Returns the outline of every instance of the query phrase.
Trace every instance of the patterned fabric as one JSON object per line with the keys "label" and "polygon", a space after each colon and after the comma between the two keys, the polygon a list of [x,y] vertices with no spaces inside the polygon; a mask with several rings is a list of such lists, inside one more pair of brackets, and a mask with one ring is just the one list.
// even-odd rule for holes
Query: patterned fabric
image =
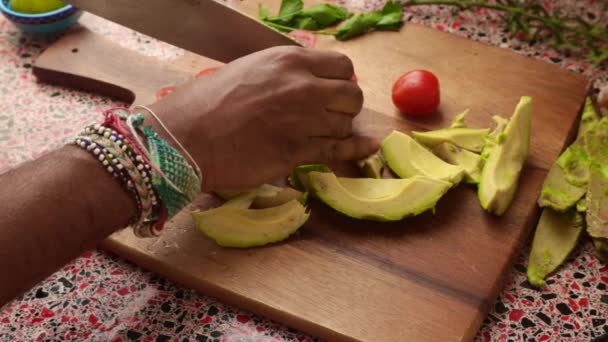
{"label": "patterned fabric", "polygon": [[[259,316],[223,304],[214,299],[181,287],[105,252],[90,251],[67,265],[0,311],[0,341],[44,340],[145,341],[314,341],[312,337]],[[529,246],[522,251],[501,292],[477,337],[476,341],[588,341],[608,331],[608,267],[599,263],[593,254],[590,241],[584,240],[557,274],[549,278],[547,287],[540,291],[532,289],[526,281],[525,272]],[[95,95],[37,83],[31,73],[31,63],[48,43],[19,33],[12,24],[0,18],[0,172],[36,157],[60,145],[108,107],[122,104]],[[496,14],[486,10],[477,10],[453,15],[449,8],[432,6],[407,9],[407,21],[418,23],[559,65],[574,72],[596,76],[595,89],[608,84],[608,71],[604,68],[596,68],[576,57],[561,54],[542,44],[527,44],[505,32]],[[165,59],[179,56],[180,50],[95,17],[93,30],[123,45],[145,54]],[[588,18],[608,22],[608,11],[602,10],[603,0],[546,0],[547,7],[576,13]],[[354,9],[372,9],[381,5],[378,1],[360,0],[337,1]]]}

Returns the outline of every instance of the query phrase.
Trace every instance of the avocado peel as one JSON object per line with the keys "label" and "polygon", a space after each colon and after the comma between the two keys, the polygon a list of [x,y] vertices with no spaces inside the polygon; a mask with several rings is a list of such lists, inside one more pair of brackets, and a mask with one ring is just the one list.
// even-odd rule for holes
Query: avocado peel
{"label": "avocado peel", "polygon": [[608,239],[608,118],[602,118],[598,123],[590,128],[586,140],[586,147],[591,163],[589,170],[589,178],[586,196],[586,210],[587,231],[590,236],[595,239]]}
{"label": "avocado peel", "polygon": [[[522,96],[515,109],[514,113],[502,131],[494,130],[490,138],[490,151],[481,152],[487,158],[482,169],[478,190],[478,195],[481,206],[486,210],[500,216],[508,209],[518,188],[519,177],[529,153],[532,115],[532,97]],[[502,120],[498,121],[497,127],[501,125]]]}
{"label": "avocado peel", "polygon": [[309,172],[310,183],[314,190],[317,198],[335,210],[347,216],[358,219],[380,221],[397,221],[407,217],[417,215],[434,208],[439,200],[453,185],[449,182],[422,176],[415,176],[405,179],[346,178],[337,176],[333,173]]}
{"label": "avocado peel", "polygon": [[545,285],[545,278],[559,267],[566,259],[575,247],[584,228],[583,215],[573,208],[566,212],[559,212],[549,208],[544,208],[536,229],[528,262],[527,275],[529,283],[536,287],[541,287]]}

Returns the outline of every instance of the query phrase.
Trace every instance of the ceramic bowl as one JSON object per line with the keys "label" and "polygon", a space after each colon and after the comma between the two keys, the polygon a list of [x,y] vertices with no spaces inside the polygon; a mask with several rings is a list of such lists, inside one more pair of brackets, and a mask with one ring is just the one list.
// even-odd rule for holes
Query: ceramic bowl
{"label": "ceramic bowl", "polygon": [[71,26],[76,23],[82,14],[82,11],[70,5],[65,6],[56,10],[44,13],[31,14],[16,12],[10,9],[10,0],[0,0],[0,10],[7,19],[15,24],[18,28],[24,32],[36,34],[53,34],[62,32],[66,30]]}

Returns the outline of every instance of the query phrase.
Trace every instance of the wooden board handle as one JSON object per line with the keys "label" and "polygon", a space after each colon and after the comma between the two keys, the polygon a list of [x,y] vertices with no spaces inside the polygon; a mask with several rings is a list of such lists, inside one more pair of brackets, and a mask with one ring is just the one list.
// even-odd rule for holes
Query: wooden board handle
{"label": "wooden board handle", "polygon": [[40,81],[72,87],[102,95],[113,97],[130,103],[147,104],[153,102],[156,93],[161,87],[179,85],[193,77],[190,73],[176,68],[155,58],[144,56],[136,52],[123,47],[83,27],[79,27],[70,31],[62,38],[49,47],[39,57],[34,64],[34,74]]}

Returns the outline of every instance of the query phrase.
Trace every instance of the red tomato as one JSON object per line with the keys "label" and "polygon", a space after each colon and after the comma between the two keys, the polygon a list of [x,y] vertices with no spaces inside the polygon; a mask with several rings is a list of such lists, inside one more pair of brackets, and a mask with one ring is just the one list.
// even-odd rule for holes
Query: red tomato
{"label": "red tomato", "polygon": [[162,88],[161,89],[157,91],[156,96],[157,100],[159,100],[164,97],[171,93],[175,90],[175,87],[173,86],[170,86]]}
{"label": "red tomato", "polygon": [[218,67],[212,67],[204,69],[198,72],[195,76],[195,78],[199,78],[204,76],[212,74],[217,71],[220,67],[221,66],[216,66]]}
{"label": "red tomato", "polygon": [[440,93],[439,82],[436,76],[430,72],[425,70],[413,70],[402,75],[394,84],[392,90],[392,99],[395,106],[404,114],[416,116],[425,116],[433,114],[438,108],[440,101]]}
{"label": "red tomato", "polygon": [[316,44],[316,39],[317,39],[315,35],[309,31],[305,30],[295,30],[288,33],[290,37],[303,46],[307,48],[314,48]]}

